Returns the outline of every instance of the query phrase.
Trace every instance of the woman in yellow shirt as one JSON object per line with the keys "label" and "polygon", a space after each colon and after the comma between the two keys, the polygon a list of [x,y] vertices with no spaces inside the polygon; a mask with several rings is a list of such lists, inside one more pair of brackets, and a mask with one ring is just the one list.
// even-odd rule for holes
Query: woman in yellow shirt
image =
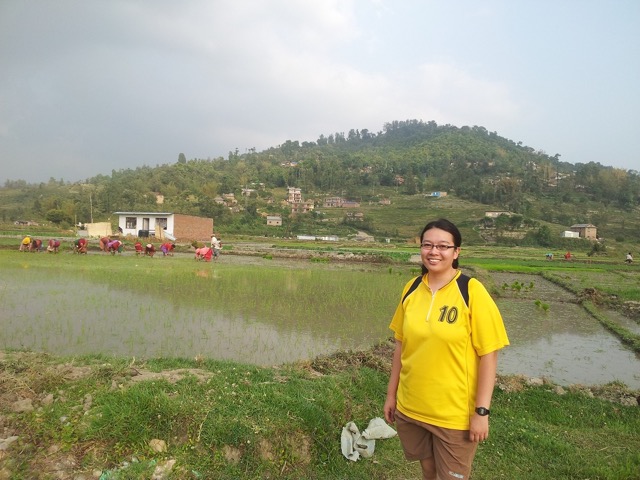
{"label": "woman in yellow shirt", "polygon": [[477,279],[464,276],[457,268],[462,238],[458,228],[446,218],[427,223],[421,234],[422,276],[407,283],[390,325],[396,342],[384,411],[386,421],[395,423],[407,459],[421,462],[424,479],[451,478],[463,480],[468,478],[478,442],[488,439],[490,406],[496,377],[498,350],[509,344],[501,315],[495,303],[485,288]]}

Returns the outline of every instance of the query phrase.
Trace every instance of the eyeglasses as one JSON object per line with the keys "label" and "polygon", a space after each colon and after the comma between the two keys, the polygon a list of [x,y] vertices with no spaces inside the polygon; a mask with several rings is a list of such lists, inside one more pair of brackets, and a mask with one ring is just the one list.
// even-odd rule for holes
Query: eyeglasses
{"label": "eyeglasses", "polygon": [[435,248],[437,250],[441,252],[443,252],[449,249],[454,248],[458,248],[454,245],[434,244],[426,242],[421,244],[421,248],[427,250],[431,250]]}

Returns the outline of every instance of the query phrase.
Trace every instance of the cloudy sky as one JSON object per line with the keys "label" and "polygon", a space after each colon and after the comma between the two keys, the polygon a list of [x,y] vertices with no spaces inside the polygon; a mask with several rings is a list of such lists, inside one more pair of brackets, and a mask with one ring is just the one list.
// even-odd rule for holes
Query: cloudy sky
{"label": "cloudy sky", "polygon": [[51,178],[75,181],[121,169],[176,162],[181,152],[189,159],[226,157],[231,150],[264,149],[290,140],[315,141],[320,135],[365,128],[376,133],[392,120],[417,119],[445,124],[479,126],[572,163],[592,161],[625,169],[640,170],[640,1],[631,0],[223,0],[0,0],[0,186],[8,179],[38,182]]}

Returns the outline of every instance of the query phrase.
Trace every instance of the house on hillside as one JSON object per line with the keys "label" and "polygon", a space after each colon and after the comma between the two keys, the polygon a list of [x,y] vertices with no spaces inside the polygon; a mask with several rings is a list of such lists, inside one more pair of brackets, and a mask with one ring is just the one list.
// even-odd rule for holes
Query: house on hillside
{"label": "house on hillside", "polygon": [[205,241],[209,240],[213,229],[213,219],[167,212],[114,212],[118,217],[118,223],[123,235],[129,235],[137,237],[153,237],[184,242],[196,240]]}
{"label": "house on hillside", "polygon": [[267,226],[282,226],[282,217],[277,215],[268,215],[266,218],[266,222]]}
{"label": "house on hillside", "polygon": [[308,213],[314,210],[315,205],[313,200],[306,200],[306,201],[295,203],[290,204],[291,208],[291,213],[295,214],[298,213]]}
{"label": "house on hillside", "polygon": [[348,200],[341,197],[328,197],[324,199],[323,206],[325,208],[360,208],[360,203],[356,201]]}
{"label": "house on hillside", "polygon": [[570,227],[570,230],[574,232],[578,232],[580,238],[583,238],[591,240],[597,240],[597,226],[590,224],[575,224]]}
{"label": "house on hillside", "polygon": [[294,187],[288,187],[287,199],[286,199],[285,203],[290,207],[292,215],[293,214],[309,213],[315,209],[315,204],[313,200],[308,200],[304,201],[302,196],[302,192],[300,188]]}
{"label": "house on hillside", "polygon": [[296,187],[288,187],[287,196],[287,202],[291,204],[298,203],[302,202],[302,196],[301,189]]}
{"label": "house on hillside", "polygon": [[332,208],[339,207],[342,205],[343,199],[340,197],[328,197],[324,199],[323,206],[325,208]]}

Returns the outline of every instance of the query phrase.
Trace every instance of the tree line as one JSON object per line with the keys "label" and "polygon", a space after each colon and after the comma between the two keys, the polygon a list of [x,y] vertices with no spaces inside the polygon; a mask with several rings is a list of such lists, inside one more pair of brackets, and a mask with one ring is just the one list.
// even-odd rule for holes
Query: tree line
{"label": "tree line", "polygon": [[[224,158],[187,160],[182,152],[175,163],[111,171],[111,175],[98,175],[81,182],[70,183],[53,179],[46,183],[29,184],[21,180],[6,182],[1,192],[6,200],[2,212],[4,221],[33,216],[57,223],[85,222],[108,219],[113,212],[136,210],[154,211],[167,210],[216,218],[216,225],[251,223],[259,220],[258,210],[289,214],[277,202],[266,204],[270,189],[292,186],[302,188],[305,192],[362,199],[366,192],[375,192],[376,187],[394,187],[396,191],[409,195],[434,191],[446,191],[461,198],[489,205],[531,218],[545,218],[560,223],[565,222],[566,208],[541,207],[540,198],[551,199],[552,205],[574,206],[573,211],[587,204],[630,211],[640,205],[640,178],[637,171],[626,171],[592,162],[572,164],[561,161],[559,154],[551,155],[505,138],[480,126],[437,125],[434,121],[407,120],[386,123],[381,131],[375,133],[365,129],[320,135],[316,142],[302,142],[290,140],[260,152],[253,148],[241,153],[237,149]],[[233,193],[239,198],[242,188],[261,185],[252,197],[244,201],[241,215],[232,215],[227,207],[216,203],[216,198],[225,193]],[[155,203],[158,193],[165,198],[162,206]]]}

